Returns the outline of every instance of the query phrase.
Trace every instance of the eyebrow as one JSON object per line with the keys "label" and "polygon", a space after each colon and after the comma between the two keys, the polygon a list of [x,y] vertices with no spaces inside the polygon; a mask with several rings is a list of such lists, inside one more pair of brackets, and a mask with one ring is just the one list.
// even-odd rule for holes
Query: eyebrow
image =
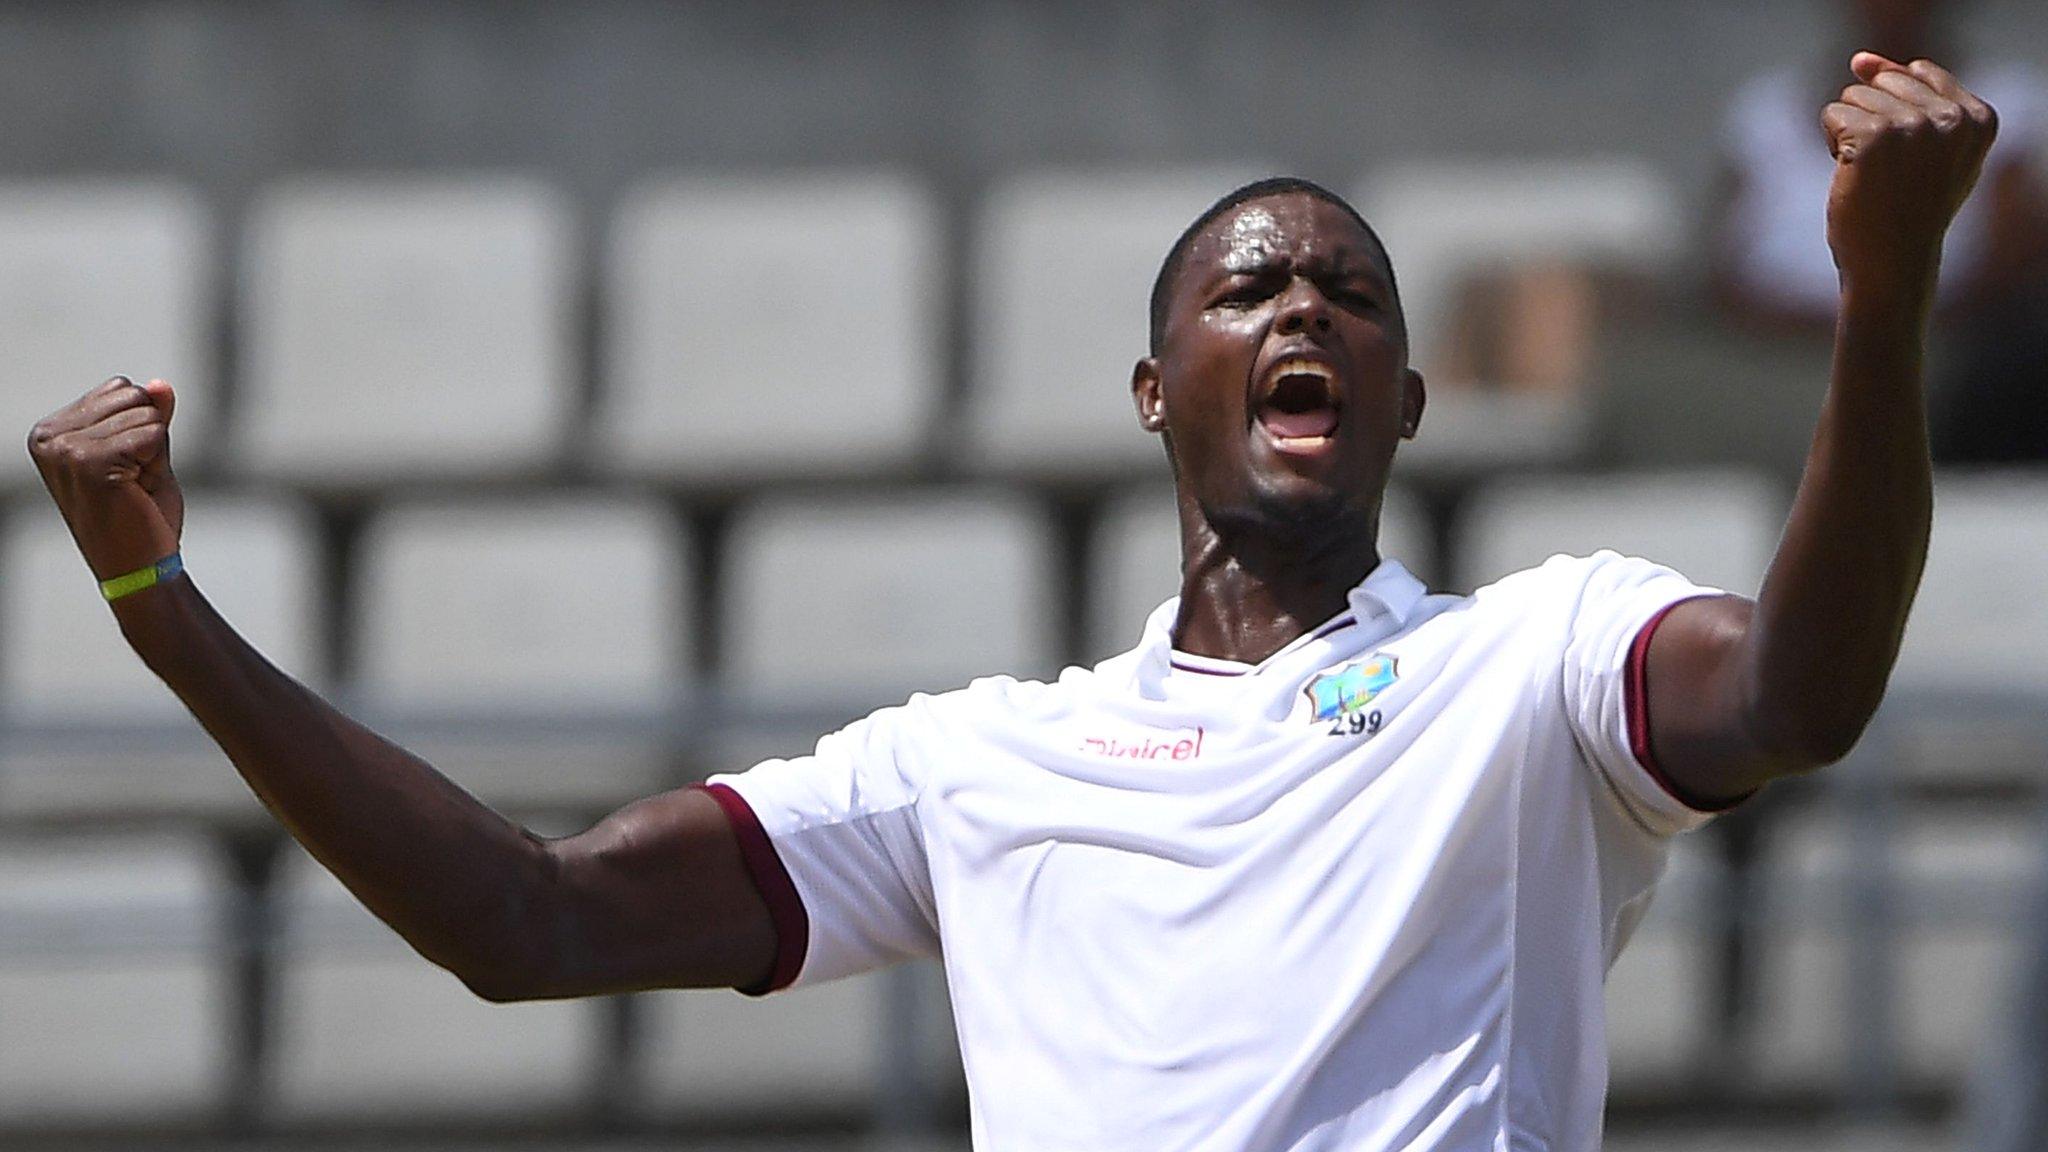
{"label": "eyebrow", "polygon": [[[1353,278],[1371,279],[1382,286],[1391,287],[1391,279],[1377,260],[1347,245],[1337,250],[1317,272],[1325,275],[1348,279]],[[1234,268],[1226,261],[1217,261],[1216,273],[1207,280],[1212,285],[1230,277],[1268,273],[1291,258],[1268,254],[1256,257]]]}

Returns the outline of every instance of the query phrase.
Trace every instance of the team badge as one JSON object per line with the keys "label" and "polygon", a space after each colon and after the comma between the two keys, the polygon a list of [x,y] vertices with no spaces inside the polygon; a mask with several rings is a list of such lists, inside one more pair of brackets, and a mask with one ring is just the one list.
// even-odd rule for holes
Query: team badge
{"label": "team badge", "polygon": [[1320,673],[1308,682],[1304,690],[1313,708],[1313,720],[1330,720],[1356,712],[1365,707],[1397,680],[1396,657],[1383,653],[1377,653],[1365,661],[1349,664],[1334,672]]}

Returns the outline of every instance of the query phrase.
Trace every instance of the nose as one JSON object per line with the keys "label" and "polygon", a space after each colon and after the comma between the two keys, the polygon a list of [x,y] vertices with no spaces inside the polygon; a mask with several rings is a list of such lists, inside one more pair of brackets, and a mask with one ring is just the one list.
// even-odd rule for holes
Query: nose
{"label": "nose", "polygon": [[1332,317],[1329,302],[1313,282],[1304,277],[1296,277],[1283,297],[1276,325],[1282,335],[1293,335],[1305,332],[1316,335],[1326,334],[1332,328]]}

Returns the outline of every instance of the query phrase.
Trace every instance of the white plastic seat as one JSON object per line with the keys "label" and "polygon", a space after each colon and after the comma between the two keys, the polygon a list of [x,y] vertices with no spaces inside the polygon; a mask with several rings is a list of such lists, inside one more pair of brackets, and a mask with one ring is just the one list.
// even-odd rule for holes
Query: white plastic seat
{"label": "white plastic seat", "polygon": [[1973,690],[2026,695],[2048,704],[2048,600],[2041,596],[2041,569],[2048,561],[2048,477],[2023,473],[1939,476],[1927,561],[1892,684],[1907,691]]}
{"label": "white plastic seat", "polygon": [[[989,674],[1046,675],[1056,664],[1050,533],[1036,511],[1008,496],[961,493],[884,501],[778,501],[752,508],[735,523],[728,544],[726,681],[742,699],[772,710],[789,710],[795,731],[773,724],[729,736],[721,750],[724,769],[741,770],[769,754],[801,754],[824,726],[878,706],[900,703],[911,691],[943,691]],[[914,1046],[920,1064],[932,1064],[950,1042],[899,1034],[883,1016],[889,981],[915,980],[916,972],[898,969],[752,1002],[690,994],[663,1003],[654,1075],[674,1084],[677,1108],[718,1111],[754,1109],[815,1093],[830,1107],[873,1098],[892,1047]],[[910,995],[926,1003],[938,993],[918,985]]]}
{"label": "white plastic seat", "polygon": [[[1389,247],[1411,340],[1411,360],[1426,373],[1447,360],[1456,298],[1471,277],[1534,262],[1564,260],[1581,265],[1655,272],[1667,264],[1687,226],[1676,191],[1656,168],[1638,159],[1595,160],[1423,161],[1384,166],[1362,183],[1357,205]],[[1591,425],[1591,406],[1584,393],[1538,394],[1457,389],[1464,381],[1441,379],[1407,459],[1416,468],[1451,471],[1572,461],[1583,454]]]}
{"label": "white plastic seat", "polygon": [[733,526],[727,575],[728,681],[743,694],[781,705],[899,702],[908,690],[948,690],[978,676],[1000,673],[1043,675],[1055,666],[1051,544],[1046,526],[1031,507],[1000,495],[949,494],[889,501],[773,502],[750,510]]}
{"label": "white plastic seat", "polygon": [[0,1013],[11,1040],[0,1046],[0,1126],[48,1123],[82,1125],[198,1118],[216,1105],[224,1085],[228,1012],[224,971],[214,954],[224,881],[219,859],[205,844],[187,836],[68,833],[60,837],[0,838]]}
{"label": "white plastic seat", "polygon": [[495,1005],[475,997],[456,978],[420,957],[355,901],[338,882],[296,850],[280,880],[284,938],[273,1064],[277,1111],[286,1118],[373,1120],[386,1117],[453,1116],[488,1117],[493,1123],[512,1117],[558,1114],[575,1106],[589,1088],[600,1035],[597,1002],[559,1001]]}
{"label": "white plastic seat", "polygon": [[1164,464],[1159,439],[1140,430],[1130,396],[1131,369],[1148,351],[1148,301],[1153,280],[1174,239],[1209,204],[1256,174],[1246,168],[1225,170],[1045,173],[1019,178],[994,188],[976,224],[974,312],[976,355],[965,461],[976,468],[1017,472],[1122,472]]}
{"label": "white plastic seat", "polygon": [[767,473],[809,473],[901,465],[923,449],[940,389],[939,368],[944,341],[937,206],[924,188],[898,175],[856,173],[780,180],[696,179],[646,185],[627,197],[612,224],[607,265],[609,331],[606,384],[595,421],[599,466],[637,474],[717,480]]}
{"label": "white plastic seat", "polygon": [[1444,339],[1454,299],[1463,281],[1473,273],[1526,261],[1562,258],[1600,266],[1655,270],[1676,251],[1687,225],[1678,191],[1654,165],[1631,157],[1586,160],[1424,161],[1382,166],[1362,183],[1357,205],[1388,246],[1395,267],[1416,361],[1425,371]]}
{"label": "white plastic seat", "polygon": [[1512,477],[1495,482],[1475,493],[1465,509],[1459,532],[1455,567],[1460,587],[1475,587],[1540,563],[1555,553],[1584,555],[1604,548],[1666,564],[1696,581],[1744,595],[1756,594],[1775,548],[1785,511],[1785,498],[1762,476],[1737,472],[1623,473],[1566,477]]}
{"label": "white plastic seat", "polygon": [[[192,807],[248,811],[254,803],[230,767],[188,718],[181,705],[128,648],[58,513],[45,499],[25,499],[13,507],[0,534],[0,626],[9,641],[0,647],[0,680],[9,722],[34,727],[39,735],[17,734],[0,753],[6,779],[0,790],[0,805],[16,813],[147,811]],[[311,514],[293,502],[263,498],[214,496],[189,492],[183,554],[190,577],[224,618],[282,669],[317,687],[323,679],[326,659],[319,628],[319,541]]]}
{"label": "white plastic seat", "polygon": [[440,768],[492,799],[613,801],[664,784],[663,748],[619,721],[657,717],[683,695],[689,682],[691,565],[680,525],[665,507],[646,501],[563,496],[540,502],[456,502],[402,506],[373,519],[362,540],[356,689],[364,701],[396,722],[430,722],[414,745]]}
{"label": "white plastic seat", "polygon": [[[1088,614],[1089,659],[1101,659],[1136,646],[1149,613],[1179,592],[1181,558],[1178,520],[1171,489],[1151,486],[1122,493],[1105,507],[1094,528]],[[1412,496],[1398,488],[1388,490],[1382,512],[1379,543],[1382,556],[1398,560],[1413,573],[1426,580],[1436,567],[1428,516]]]}
{"label": "white plastic seat", "polygon": [[244,344],[236,462],[264,475],[315,482],[381,482],[395,477],[516,474],[548,465],[561,447],[572,405],[573,225],[565,203],[546,187],[510,178],[427,183],[297,182],[268,190],[251,211],[241,289]]}
{"label": "white plastic seat", "polygon": [[[1956,1085],[1982,1055],[2013,990],[2014,964],[2030,937],[2031,892],[2040,870],[2042,848],[2033,819],[1945,813],[1913,821],[1886,850],[1893,867],[1894,934],[1886,942],[1894,983],[1885,993],[1892,1012],[1892,1059],[1909,1082]],[[1790,821],[1778,835],[1783,846],[1773,870],[1773,899],[1752,1062],[1760,1083],[1795,1088],[1842,1085],[1852,1044],[1857,1043],[1851,945],[1854,911],[1851,885],[1859,865],[1851,856],[1850,828],[1838,817],[1818,813]]]}
{"label": "white plastic seat", "polygon": [[659,1112],[709,1116],[773,1115],[805,1110],[860,1112],[870,1107],[885,1086],[887,983],[896,976],[886,970],[755,999],[720,990],[669,992],[649,997],[644,1005],[649,1014],[646,1080],[650,1104]]}
{"label": "white plastic seat", "polygon": [[0,425],[14,441],[14,449],[0,454],[0,484],[32,483],[34,467],[18,446],[33,423],[117,372],[139,380],[161,376],[179,387],[177,450],[181,462],[203,459],[212,434],[214,274],[210,221],[198,196],[181,186],[157,183],[37,183],[0,186],[0,324],[0,348],[6,349],[7,371],[0,378]]}

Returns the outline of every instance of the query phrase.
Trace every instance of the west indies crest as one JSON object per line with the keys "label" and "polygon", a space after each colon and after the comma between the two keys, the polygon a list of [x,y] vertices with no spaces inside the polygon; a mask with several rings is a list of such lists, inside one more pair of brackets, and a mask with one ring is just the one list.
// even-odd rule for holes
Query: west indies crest
{"label": "west indies crest", "polygon": [[1366,660],[1350,663],[1335,671],[1319,673],[1305,685],[1304,692],[1313,707],[1313,720],[1330,720],[1362,709],[1398,679],[1396,657],[1385,653],[1375,653]]}

